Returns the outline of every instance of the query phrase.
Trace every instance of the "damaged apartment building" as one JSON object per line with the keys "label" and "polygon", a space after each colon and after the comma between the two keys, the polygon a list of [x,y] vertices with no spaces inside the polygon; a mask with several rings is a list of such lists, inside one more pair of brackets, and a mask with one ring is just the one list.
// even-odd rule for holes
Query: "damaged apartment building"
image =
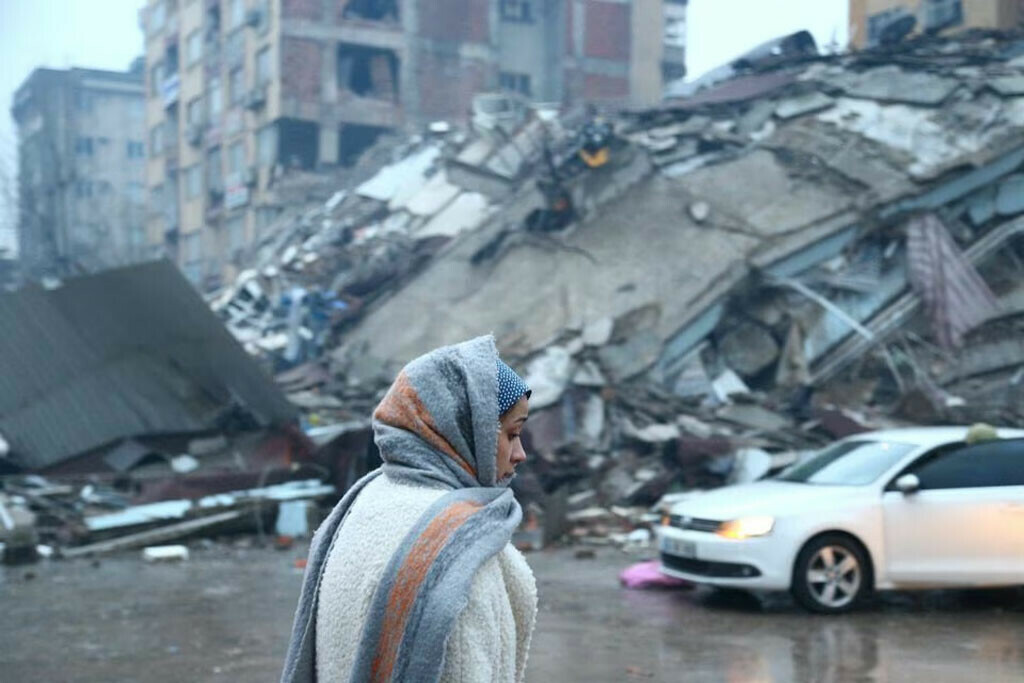
{"label": "damaged apartment building", "polygon": [[[139,14],[146,38],[146,115],[149,137],[147,234],[151,244],[166,251],[199,288],[213,289],[235,273],[243,246],[264,237],[282,205],[274,182],[290,170],[326,170],[350,164],[386,130],[412,130],[434,120],[466,120],[478,93],[501,90],[517,92],[527,100],[565,106],[592,102],[606,107],[651,106],[660,100],[663,74],[679,75],[684,55],[685,2],[597,0],[151,0]],[[662,59],[670,43],[669,63]],[[666,33],[667,22],[679,30]]]}

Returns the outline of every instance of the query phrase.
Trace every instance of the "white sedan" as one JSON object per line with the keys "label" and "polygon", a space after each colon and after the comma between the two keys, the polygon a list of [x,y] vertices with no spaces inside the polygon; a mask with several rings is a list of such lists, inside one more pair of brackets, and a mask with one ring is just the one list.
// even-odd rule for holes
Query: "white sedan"
{"label": "white sedan", "polygon": [[1000,429],[999,439],[966,445],[967,427],[934,427],[873,432],[845,438],[771,479],[698,493],[673,505],[658,531],[663,573],[719,587],[764,590],[790,590],[799,603],[813,611],[835,614],[855,607],[871,590],[1024,585],[1024,431]]}

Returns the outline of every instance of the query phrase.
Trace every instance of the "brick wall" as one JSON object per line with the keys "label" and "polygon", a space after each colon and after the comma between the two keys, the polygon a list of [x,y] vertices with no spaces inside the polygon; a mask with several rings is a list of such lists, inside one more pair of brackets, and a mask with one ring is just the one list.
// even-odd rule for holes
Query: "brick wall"
{"label": "brick wall", "polygon": [[585,21],[584,52],[585,56],[620,61],[630,60],[631,40],[631,5],[624,3],[613,3],[590,0],[585,4]]}
{"label": "brick wall", "polygon": [[486,43],[490,40],[489,18],[490,14],[490,0],[420,0],[418,8],[419,26],[418,35],[427,38],[455,42]]}
{"label": "brick wall", "polygon": [[583,98],[589,102],[612,101],[624,101],[630,96],[630,85],[627,77],[612,77],[595,74],[586,74],[583,81]]}
{"label": "brick wall", "polygon": [[323,56],[320,44],[314,40],[291,37],[282,37],[281,53],[282,73],[288,76],[282,80],[282,94],[287,97],[294,97],[303,102],[319,102],[321,98],[321,68]]}
{"label": "brick wall", "polygon": [[455,56],[426,52],[421,52],[419,56],[418,73],[419,116],[426,119],[463,119],[467,117],[471,107],[472,98],[475,93],[486,91],[489,86],[493,87],[493,69],[482,62],[462,60]]}

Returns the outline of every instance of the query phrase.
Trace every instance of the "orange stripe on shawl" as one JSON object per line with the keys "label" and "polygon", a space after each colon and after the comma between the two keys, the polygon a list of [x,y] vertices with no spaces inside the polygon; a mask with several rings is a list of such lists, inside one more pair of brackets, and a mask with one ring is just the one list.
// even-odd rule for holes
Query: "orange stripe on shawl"
{"label": "orange stripe on shawl", "polygon": [[376,654],[372,666],[370,680],[376,683],[385,683],[390,680],[395,664],[409,614],[424,580],[433,562],[452,534],[476,512],[484,506],[479,503],[468,501],[460,501],[449,506],[432,520],[411,548],[402,566],[397,572],[395,582],[390,593]]}
{"label": "orange stripe on shawl", "polygon": [[425,406],[403,370],[398,376],[375,411],[373,417],[385,424],[417,434],[431,445],[452,458],[464,470],[475,478],[477,474],[473,467],[459,455],[453,446],[438,430],[430,413]]}

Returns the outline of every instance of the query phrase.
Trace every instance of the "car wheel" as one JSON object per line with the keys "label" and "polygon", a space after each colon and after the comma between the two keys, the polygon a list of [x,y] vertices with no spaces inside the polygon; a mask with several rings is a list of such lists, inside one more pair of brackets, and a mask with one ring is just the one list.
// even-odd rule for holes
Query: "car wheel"
{"label": "car wheel", "polygon": [[827,534],[811,541],[800,551],[795,564],[791,588],[794,598],[806,609],[821,613],[834,614],[849,611],[858,605],[870,590],[870,567],[864,552],[859,544],[845,536],[837,534]]}

